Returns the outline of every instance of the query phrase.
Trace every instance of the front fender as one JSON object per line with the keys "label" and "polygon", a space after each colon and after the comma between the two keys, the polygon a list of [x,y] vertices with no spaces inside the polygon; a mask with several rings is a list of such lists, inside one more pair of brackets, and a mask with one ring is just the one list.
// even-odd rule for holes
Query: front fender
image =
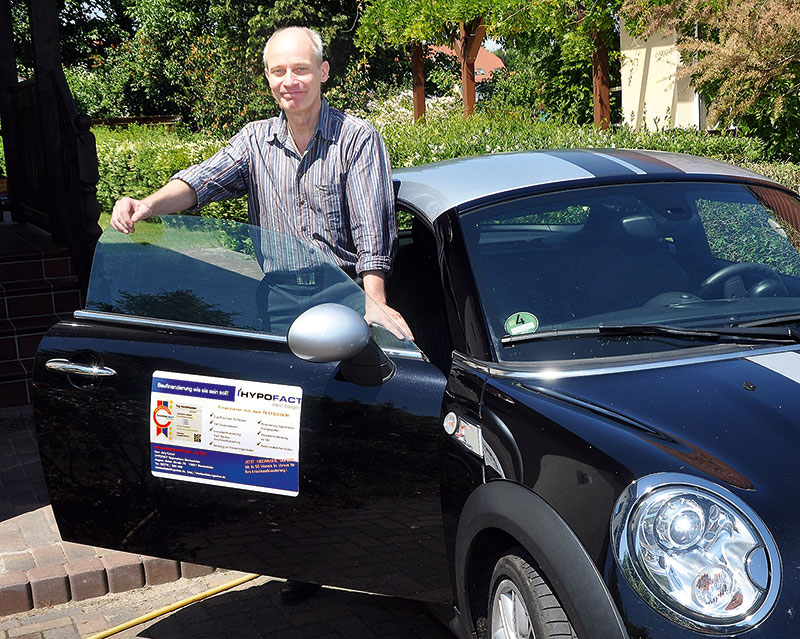
{"label": "front fender", "polygon": [[601,575],[577,537],[566,523],[544,500],[524,486],[510,481],[496,480],[479,486],[468,498],[459,519],[455,550],[456,601],[462,622],[474,633],[474,616],[471,610],[468,588],[468,569],[473,559],[477,540],[484,531],[501,531],[523,546],[533,558],[560,601],[579,637],[597,639],[629,639],[624,624]]}

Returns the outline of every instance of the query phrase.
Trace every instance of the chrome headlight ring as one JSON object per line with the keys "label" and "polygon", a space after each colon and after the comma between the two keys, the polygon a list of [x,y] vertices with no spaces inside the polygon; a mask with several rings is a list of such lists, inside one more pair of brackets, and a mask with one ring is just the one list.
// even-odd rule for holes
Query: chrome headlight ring
{"label": "chrome headlight ring", "polygon": [[611,520],[612,545],[621,570],[633,588],[650,606],[676,624],[707,634],[737,634],[751,629],[763,621],[773,609],[781,586],[781,562],[777,547],[767,527],[754,511],[729,490],[702,478],[675,473],[659,473],[635,480],[618,498]]}

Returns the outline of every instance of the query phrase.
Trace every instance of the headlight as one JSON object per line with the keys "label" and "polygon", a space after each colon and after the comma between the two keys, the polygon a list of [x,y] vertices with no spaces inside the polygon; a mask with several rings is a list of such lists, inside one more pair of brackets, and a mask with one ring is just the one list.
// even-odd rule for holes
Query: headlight
{"label": "headlight", "polygon": [[667,473],[648,476],[634,482],[618,499],[610,525],[615,555],[628,581],[649,605],[674,622],[698,631],[710,634],[733,634],[750,629],[765,619],[774,606],[780,585],[780,560],[776,546],[768,530],[752,509],[726,489],[698,477]]}

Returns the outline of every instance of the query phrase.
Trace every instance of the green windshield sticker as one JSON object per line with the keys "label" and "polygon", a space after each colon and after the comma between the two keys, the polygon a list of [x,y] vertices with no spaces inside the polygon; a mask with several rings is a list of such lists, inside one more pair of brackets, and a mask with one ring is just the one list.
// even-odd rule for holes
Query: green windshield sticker
{"label": "green windshield sticker", "polygon": [[504,327],[507,334],[512,336],[517,335],[533,333],[537,331],[539,326],[539,321],[537,317],[531,313],[527,312],[517,312],[510,316],[505,322]]}

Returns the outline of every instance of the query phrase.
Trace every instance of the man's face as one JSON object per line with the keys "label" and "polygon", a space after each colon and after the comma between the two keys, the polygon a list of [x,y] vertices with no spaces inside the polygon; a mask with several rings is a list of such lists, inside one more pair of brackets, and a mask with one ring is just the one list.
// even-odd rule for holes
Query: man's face
{"label": "man's face", "polygon": [[328,79],[329,67],[327,60],[318,65],[314,57],[311,42],[304,32],[290,29],[279,33],[270,43],[267,53],[267,66],[265,72],[273,94],[280,107],[290,115],[302,115],[320,110],[321,84]]}

